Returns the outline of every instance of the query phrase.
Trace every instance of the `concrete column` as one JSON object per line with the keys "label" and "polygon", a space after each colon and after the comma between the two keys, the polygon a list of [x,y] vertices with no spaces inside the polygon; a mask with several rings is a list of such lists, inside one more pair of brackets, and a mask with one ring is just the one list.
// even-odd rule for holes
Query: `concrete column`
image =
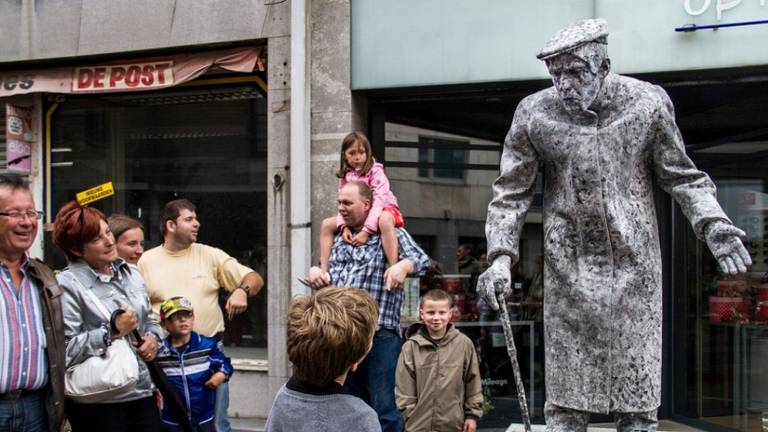
{"label": "concrete column", "polygon": [[325,218],[335,215],[338,181],[334,174],[338,170],[341,141],[346,134],[354,130],[365,130],[365,109],[366,101],[354,96],[351,90],[351,0],[312,0],[310,9],[311,13],[311,133],[312,219],[314,237],[312,241],[313,262],[318,262],[318,235],[321,222]]}
{"label": "concrete column", "polygon": [[269,398],[259,397],[270,402],[274,396],[290,375],[286,346],[286,309],[291,296],[290,252],[289,213],[289,188],[288,183],[290,120],[290,36],[270,37],[268,43],[268,145],[267,159],[269,188],[267,196],[268,214],[268,236],[267,240],[268,254],[268,324]]}

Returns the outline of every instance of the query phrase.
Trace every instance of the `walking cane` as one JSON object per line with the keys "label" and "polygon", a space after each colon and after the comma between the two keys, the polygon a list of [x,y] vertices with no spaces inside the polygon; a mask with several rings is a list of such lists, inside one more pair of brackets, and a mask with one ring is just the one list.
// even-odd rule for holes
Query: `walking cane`
{"label": "walking cane", "polygon": [[510,358],[516,385],[518,399],[525,431],[530,432],[531,428],[530,419],[524,385],[522,381],[520,369],[517,356],[517,351],[514,343],[513,334],[504,294],[497,294],[498,303],[500,308],[501,320],[506,341],[508,354]]}

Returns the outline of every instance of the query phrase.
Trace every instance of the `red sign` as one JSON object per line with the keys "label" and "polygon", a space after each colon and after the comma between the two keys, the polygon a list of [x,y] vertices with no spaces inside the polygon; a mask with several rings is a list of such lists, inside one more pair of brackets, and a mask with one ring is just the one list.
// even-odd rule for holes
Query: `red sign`
{"label": "red sign", "polygon": [[82,67],[75,68],[75,77],[72,82],[72,92],[102,92],[106,90],[129,90],[161,88],[174,84],[173,59],[149,63],[135,63]]}

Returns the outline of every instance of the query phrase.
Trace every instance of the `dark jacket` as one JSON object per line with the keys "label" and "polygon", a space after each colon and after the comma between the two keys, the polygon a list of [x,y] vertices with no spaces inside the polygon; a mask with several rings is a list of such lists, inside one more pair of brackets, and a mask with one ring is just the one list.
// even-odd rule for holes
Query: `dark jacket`
{"label": "dark jacket", "polygon": [[62,430],[64,419],[64,391],[65,357],[64,330],[61,302],[62,291],[51,269],[37,259],[29,259],[28,274],[36,283],[43,308],[44,329],[47,342],[46,356],[47,355],[49,381],[46,390],[46,408],[49,432],[58,432]]}
{"label": "dark jacket", "polygon": [[[189,343],[180,351],[172,345],[171,336],[165,337],[163,345],[158,353],[157,360],[169,379],[175,386],[187,405],[187,410],[194,426],[213,420],[214,415],[216,390],[206,388],[205,384],[215,372],[222,372],[231,377],[233,370],[230,360],[218,346],[218,341],[214,338],[202,336],[193,330]],[[177,424],[165,406],[162,417],[163,423]]]}

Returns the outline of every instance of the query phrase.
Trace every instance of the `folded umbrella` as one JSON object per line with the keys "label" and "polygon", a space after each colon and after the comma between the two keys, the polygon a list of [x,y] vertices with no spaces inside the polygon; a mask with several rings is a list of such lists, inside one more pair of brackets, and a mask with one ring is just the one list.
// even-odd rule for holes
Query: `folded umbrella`
{"label": "folded umbrella", "polygon": [[[168,407],[169,413],[177,422],[182,429],[186,432],[195,432],[185,403],[182,399],[175,386],[168,378],[165,374],[161,366],[154,360],[149,361],[143,360],[146,364],[153,382],[162,395],[164,404]],[[137,330],[133,330],[133,335],[141,345],[143,339]]]}

